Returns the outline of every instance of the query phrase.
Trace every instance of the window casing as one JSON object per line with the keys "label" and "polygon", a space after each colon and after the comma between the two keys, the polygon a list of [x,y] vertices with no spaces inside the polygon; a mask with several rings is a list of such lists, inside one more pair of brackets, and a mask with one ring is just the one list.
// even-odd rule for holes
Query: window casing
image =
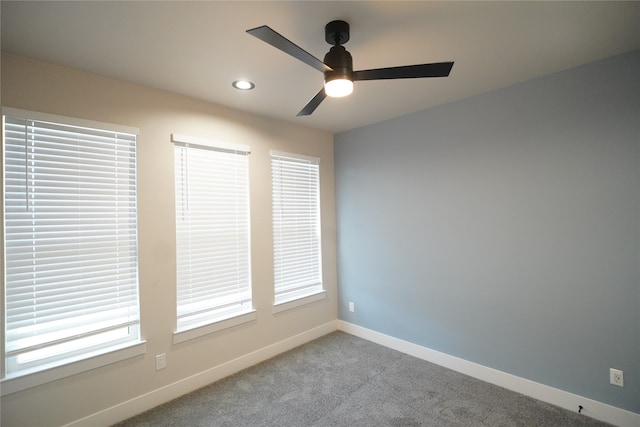
{"label": "window casing", "polygon": [[273,244],[274,254],[274,305],[283,304],[323,292],[322,275],[320,206],[319,159],[295,154],[271,151],[272,189]]}
{"label": "window casing", "polygon": [[137,237],[136,150],[137,129],[4,108],[3,112],[4,196],[4,378],[11,378],[89,358],[140,343]]}
{"label": "window casing", "polygon": [[197,138],[174,134],[175,176],[177,278],[177,332],[186,331],[253,312],[252,302],[250,260],[250,231],[248,161],[249,147],[212,142]]}

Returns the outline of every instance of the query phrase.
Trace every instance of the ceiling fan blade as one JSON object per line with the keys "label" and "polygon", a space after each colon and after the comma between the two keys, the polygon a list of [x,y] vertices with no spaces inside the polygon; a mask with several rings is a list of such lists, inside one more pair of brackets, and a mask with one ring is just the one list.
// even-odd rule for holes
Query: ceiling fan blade
{"label": "ceiling fan blade", "polygon": [[313,113],[315,110],[326,97],[324,86],[305,106],[296,116],[307,116]]}
{"label": "ceiling fan blade", "polygon": [[394,67],[355,71],[353,73],[353,81],[392,79],[419,78],[432,77],[447,77],[452,69],[454,62],[444,62],[440,63],[436,63],[415,65]]}
{"label": "ceiling fan blade", "polygon": [[328,71],[332,71],[332,68],[328,66],[321,61],[266,25],[248,30],[246,32],[288,54],[301,61],[322,72]]}

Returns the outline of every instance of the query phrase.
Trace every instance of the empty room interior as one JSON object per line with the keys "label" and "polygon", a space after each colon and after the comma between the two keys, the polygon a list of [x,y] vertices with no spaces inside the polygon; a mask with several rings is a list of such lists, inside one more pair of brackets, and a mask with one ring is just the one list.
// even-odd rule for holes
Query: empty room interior
{"label": "empty room interior", "polygon": [[1,88],[3,159],[1,426],[110,426],[338,330],[605,423],[631,427],[640,425],[640,2],[259,1],[1,2]]}

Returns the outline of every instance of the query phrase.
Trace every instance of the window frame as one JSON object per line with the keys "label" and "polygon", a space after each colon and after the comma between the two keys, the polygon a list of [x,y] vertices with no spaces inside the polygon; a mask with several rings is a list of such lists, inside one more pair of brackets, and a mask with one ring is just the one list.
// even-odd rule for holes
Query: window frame
{"label": "window frame", "polygon": [[[178,189],[178,170],[174,171],[175,190],[174,194],[176,198],[175,206],[176,222],[176,320],[172,343],[176,344],[256,320],[256,311],[253,306],[252,272],[251,265],[251,225],[249,171],[249,163],[250,147],[246,145],[230,143],[174,133],[171,137],[171,141],[174,147],[174,157],[179,155],[177,150],[178,146],[187,150],[200,150],[245,156],[246,160],[246,187],[239,192],[246,195],[245,203],[246,211],[246,250],[241,253],[247,257],[243,263],[246,267],[246,288],[241,292],[248,292],[248,298],[245,303],[237,306],[226,313],[210,317],[207,321],[185,325],[181,329],[179,322],[179,307],[178,294],[180,287],[178,280],[180,268],[178,259],[179,255],[179,223],[180,207]],[[177,169],[178,161],[177,156],[174,161]]]}
{"label": "window frame", "polygon": [[[320,300],[326,297],[326,292],[323,279],[322,234],[321,191],[320,158],[302,154],[274,150],[270,150],[271,186],[272,192],[271,196],[272,202],[272,222],[274,281],[273,288],[274,292],[273,313],[278,313]],[[281,242],[279,235],[279,220],[282,213],[276,205],[284,203],[282,198],[276,199],[277,195],[282,193],[283,183],[280,178],[276,178],[276,161],[282,161],[312,166],[315,171],[315,185],[313,197],[316,203],[315,220],[315,234],[317,247],[312,249],[317,257],[312,268],[317,270],[316,283],[307,287],[311,288],[307,292],[297,293],[288,297],[279,295],[278,291],[279,275],[281,275],[283,259],[278,248]],[[278,184],[279,180],[280,188],[276,188]],[[312,242],[307,245],[313,246]]]}
{"label": "window frame", "polygon": [[[10,366],[7,361],[8,354],[6,345],[7,319],[7,309],[2,317],[1,339],[2,347],[1,386],[3,396],[38,385],[140,355],[146,353],[146,342],[142,338],[140,300],[140,285],[138,275],[139,264],[138,255],[137,194],[137,170],[136,166],[138,129],[134,127],[24,110],[8,107],[2,107],[2,149],[4,154],[6,137],[5,124],[5,116],[15,121],[20,120],[50,123],[61,128],[75,127],[90,130],[85,133],[79,132],[77,134],[88,135],[92,132],[104,132],[118,134],[128,134],[134,137],[133,169],[132,173],[135,187],[133,193],[133,216],[134,274],[135,295],[131,301],[135,306],[135,317],[132,324],[128,327],[130,338],[122,341],[85,348],[74,355],[66,351],[65,356],[53,357],[50,362],[37,364],[30,368],[8,372]],[[2,169],[2,183],[3,187],[2,208],[2,260],[7,256],[6,214],[6,195],[4,188],[6,184],[7,160],[3,154]],[[1,295],[3,307],[6,307],[7,280],[3,280],[3,285]],[[8,265],[2,262],[2,276],[6,279]]]}

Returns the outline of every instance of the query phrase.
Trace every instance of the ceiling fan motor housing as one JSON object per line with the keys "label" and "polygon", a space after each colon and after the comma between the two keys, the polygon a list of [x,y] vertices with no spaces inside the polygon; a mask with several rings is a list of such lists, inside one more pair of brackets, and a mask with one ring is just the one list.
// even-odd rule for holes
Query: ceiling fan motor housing
{"label": "ceiling fan motor housing", "polygon": [[353,73],[352,56],[343,46],[337,45],[330,49],[330,50],[325,56],[323,62],[327,65],[332,68],[332,71],[325,71],[325,82],[337,79],[353,80]]}

